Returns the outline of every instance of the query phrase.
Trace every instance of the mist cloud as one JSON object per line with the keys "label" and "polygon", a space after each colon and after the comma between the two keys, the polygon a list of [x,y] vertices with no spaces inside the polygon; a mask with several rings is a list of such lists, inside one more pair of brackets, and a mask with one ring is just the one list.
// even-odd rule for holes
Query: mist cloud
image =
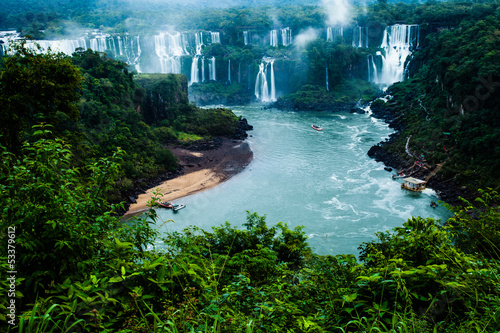
{"label": "mist cloud", "polygon": [[308,43],[316,39],[320,36],[321,31],[315,29],[310,27],[311,28],[305,29],[307,30],[302,31],[295,37],[294,42],[295,45],[300,48],[304,48]]}
{"label": "mist cloud", "polygon": [[340,25],[346,25],[350,21],[351,15],[351,6],[348,0],[322,0],[322,3],[325,8],[326,12],[328,16],[326,23],[331,26]]}

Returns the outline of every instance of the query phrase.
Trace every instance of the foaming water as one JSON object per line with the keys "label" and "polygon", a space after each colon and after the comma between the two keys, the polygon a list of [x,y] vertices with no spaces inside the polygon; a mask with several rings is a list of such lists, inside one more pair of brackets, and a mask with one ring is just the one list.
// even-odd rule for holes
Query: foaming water
{"label": "foaming water", "polygon": [[[258,105],[232,108],[235,113],[244,117],[255,127],[248,140],[255,157],[246,169],[226,182],[212,189],[177,200],[177,202],[187,204],[186,208],[176,213],[169,210],[158,210],[162,220],[174,219],[175,223],[168,223],[161,227],[161,231],[179,231],[191,225],[195,225],[207,230],[228,221],[239,228],[246,219],[246,210],[267,216],[268,225],[282,221],[292,228],[300,225],[304,226],[310,244],[316,252],[324,254],[357,253],[359,244],[375,239],[374,233],[399,226],[413,215],[438,219],[445,219],[451,214],[443,207],[431,208],[429,202],[439,200],[431,189],[417,194],[402,190],[398,181],[392,180],[391,174],[383,169],[384,165],[369,158],[366,153],[372,145],[388,137],[392,132],[385,123],[365,114],[336,114],[329,112],[283,112],[275,110],[264,110]],[[321,125],[324,129],[321,133],[311,128],[311,124]]]}

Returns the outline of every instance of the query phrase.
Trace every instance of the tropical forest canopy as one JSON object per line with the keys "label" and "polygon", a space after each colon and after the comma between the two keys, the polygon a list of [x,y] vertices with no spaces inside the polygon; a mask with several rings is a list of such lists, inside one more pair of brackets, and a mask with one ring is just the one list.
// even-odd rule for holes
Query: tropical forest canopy
{"label": "tropical forest canopy", "polygon": [[[415,216],[393,230],[376,234],[376,241],[360,244],[360,256],[345,255],[321,256],[313,253],[307,243],[306,231],[299,227],[291,229],[285,224],[268,225],[265,217],[250,212],[241,230],[227,223],[208,231],[192,227],[181,233],[157,235],[155,211],[122,224],[118,215],[124,208],[120,202],[137,188],[147,187],[148,181],[176,171],[177,162],[167,145],[236,135],[239,120],[228,108],[201,109],[189,102],[186,74],[139,74],[113,54],[81,49],[70,55],[54,52],[40,53],[20,42],[0,60],[0,208],[0,277],[1,331],[104,332],[305,332],[357,331],[408,332],[497,332],[500,328],[500,279],[499,152],[500,13],[497,2],[462,2],[456,1],[401,4],[378,2],[366,7],[352,7],[351,21],[382,33],[385,27],[400,22],[420,25],[420,43],[407,67],[410,78],[387,88],[392,99],[374,101],[374,107],[388,110],[401,122],[400,136],[386,148],[395,155],[404,150],[405,136],[413,135],[412,147],[434,163],[444,163],[441,175],[475,191],[476,197],[454,208],[454,216],[444,223]],[[119,2],[101,2],[108,7],[99,7],[93,2],[13,2],[1,9],[0,26],[40,37],[61,36],[72,29],[68,21],[87,29],[98,28],[115,33],[146,33],[153,26],[175,24],[178,30],[221,29],[229,42],[208,45],[205,51],[219,61],[243,59],[256,68],[265,54],[288,60],[275,64],[296,73],[281,102],[293,105],[351,103],[376,97],[378,86],[366,80],[368,53],[381,50],[374,34],[363,49],[341,40],[312,39],[300,52],[294,47],[244,46],[236,27],[246,25],[273,28],[278,21],[298,32],[307,27],[324,27],[329,17],[322,6],[302,6],[239,8],[190,8],[185,11],[155,10],[162,7],[122,8]],[[217,91],[237,100],[238,94],[249,95],[246,86],[215,81],[190,86],[200,94]],[[335,85],[325,89],[325,63]]]}

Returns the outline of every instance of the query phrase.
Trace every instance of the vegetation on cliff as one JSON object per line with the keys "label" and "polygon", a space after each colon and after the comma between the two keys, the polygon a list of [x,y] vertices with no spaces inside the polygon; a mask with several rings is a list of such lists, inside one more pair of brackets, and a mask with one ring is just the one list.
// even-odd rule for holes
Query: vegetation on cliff
{"label": "vegetation on cliff", "polygon": [[122,150],[119,177],[114,187],[107,194],[114,203],[134,194],[134,189],[148,187],[149,180],[177,171],[177,160],[165,145],[188,136],[206,139],[216,136],[231,136],[236,133],[238,118],[228,109],[199,109],[189,103],[186,78],[182,75],[139,76],[136,81],[125,63],[109,58],[105,55],[91,50],[79,50],[71,57],[53,53],[39,54],[19,44],[14,54],[4,57],[0,69],[0,101],[4,108],[0,115],[1,142],[9,151],[16,152],[20,150],[21,142],[34,140],[32,127],[40,122],[52,124],[51,132],[54,137],[63,139],[71,145],[74,154],[73,165],[80,166],[112,155],[119,146]]}
{"label": "vegetation on cliff", "polygon": [[427,39],[428,47],[416,52],[411,67],[411,78],[390,87],[388,91],[393,97],[385,103],[380,100],[376,101],[374,107],[388,109],[399,123],[404,123],[404,129],[398,139],[385,147],[391,154],[400,154],[404,160],[406,139],[411,136],[409,147],[416,159],[424,154],[426,160],[434,165],[445,163],[438,176],[443,180],[449,180],[467,187],[474,197],[477,189],[486,186],[498,189],[500,185],[500,120],[498,111],[500,82],[500,42],[499,33],[500,17],[498,13],[482,17],[479,21],[463,20],[456,29],[445,29],[429,35]]}
{"label": "vegetation on cliff", "polygon": [[[22,147],[22,159],[2,148],[0,183],[0,218],[2,283],[0,289],[3,296],[0,305],[4,310],[0,315],[2,330],[29,332],[229,332],[241,331],[252,332],[287,331],[291,332],[362,331],[401,332],[497,332],[500,328],[499,316],[500,304],[499,194],[493,191],[484,191],[481,197],[456,212],[444,227],[435,220],[414,217],[392,231],[379,233],[376,241],[361,244],[359,261],[352,255],[321,256],[311,253],[303,228],[290,229],[283,223],[268,227],[265,217],[249,213],[243,229],[234,228],[228,223],[208,231],[192,227],[181,233],[158,235],[154,223],[159,222],[153,209],[146,218],[137,218],[124,225],[114,213],[117,206],[108,205],[104,195],[118,178],[121,152],[112,157],[79,167],[72,166],[71,148],[59,139],[51,139],[50,127],[40,126],[34,131],[35,141]],[[162,198],[155,197],[152,205]]]}

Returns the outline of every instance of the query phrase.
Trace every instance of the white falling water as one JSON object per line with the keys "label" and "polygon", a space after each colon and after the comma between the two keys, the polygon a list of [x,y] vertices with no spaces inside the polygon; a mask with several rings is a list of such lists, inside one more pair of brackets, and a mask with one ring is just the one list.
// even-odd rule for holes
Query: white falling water
{"label": "white falling water", "polygon": [[378,52],[376,53],[381,57],[382,63],[382,67],[379,75],[372,80],[376,82],[378,77],[378,83],[389,86],[388,85],[404,80],[405,68],[405,63],[407,59],[411,54],[413,46],[418,46],[419,38],[419,25],[394,25],[386,28],[384,32],[384,35],[381,47],[385,52],[385,56]]}
{"label": "white falling water", "polygon": [[[259,66],[259,72],[258,72],[255,84],[255,96],[263,102],[272,102],[276,101],[275,77],[274,72],[274,59],[265,57]],[[268,69],[270,64],[270,78],[271,90],[269,93],[269,88],[267,79]]]}
{"label": "white falling water", "polygon": [[195,34],[195,55],[193,58],[191,69],[191,79],[189,85],[199,82],[199,59],[202,54],[203,39],[203,35],[202,32],[198,32],[196,33]]}
{"label": "white falling water", "polygon": [[210,32],[211,36],[211,42],[212,44],[217,43],[221,43],[220,37],[220,33],[218,32]]}
{"label": "white falling water", "polygon": [[280,30],[282,39],[282,45],[287,46],[291,44],[292,42],[292,30],[288,27]]}
{"label": "white falling water", "polygon": [[230,85],[231,83],[231,62],[229,58],[228,63],[228,81]]}
{"label": "white falling water", "polygon": [[203,56],[202,61],[202,81],[200,82],[205,82],[205,59]]}
{"label": "white falling water", "polygon": [[248,45],[249,43],[249,32],[247,31],[243,31],[243,33],[244,45]]}
{"label": "white falling water", "polygon": [[266,102],[269,98],[268,88],[266,75],[265,70],[266,65],[265,65],[263,61],[259,66],[259,71],[257,75],[255,86],[255,94],[256,98]]}
{"label": "white falling water", "polygon": [[209,66],[209,80],[213,80],[216,81],[216,66],[215,57],[213,57],[210,59]]}
{"label": "white falling water", "polygon": [[271,74],[270,72],[271,78],[271,88],[270,101],[276,101],[276,97],[275,82],[274,70],[273,63],[274,65],[274,60],[273,58],[270,62],[271,68]]}
{"label": "white falling water", "polygon": [[333,42],[336,36],[340,36],[343,37],[343,27],[327,27],[327,41],[332,42]]}
{"label": "white falling water", "polygon": [[277,30],[271,30],[270,33],[270,45],[274,47],[277,47],[278,45],[278,35]]}
{"label": "white falling water", "polygon": [[328,65],[326,62],[326,90],[329,91],[329,84],[328,69]]}
{"label": "white falling water", "polygon": [[[357,26],[353,28],[353,33],[352,46],[355,47],[361,48],[365,46],[366,47],[368,47],[368,36],[367,32],[365,35],[363,34],[363,30],[368,30],[366,29],[368,28],[364,27]],[[367,39],[364,41],[363,35]]]}
{"label": "white falling water", "polygon": [[[378,72],[377,66],[375,63],[374,58],[372,55],[368,55],[368,80],[371,82],[378,84],[380,80]],[[382,56],[380,51],[377,51],[377,55],[381,57]]]}
{"label": "white falling water", "polygon": [[178,32],[172,34],[168,32],[167,32],[154,36],[155,44],[155,51],[160,61],[160,69],[161,73],[170,73],[181,74],[181,57],[189,54],[186,49],[187,43],[182,34]]}
{"label": "white falling water", "polygon": [[191,79],[189,83],[189,85],[193,85],[191,84],[195,83],[199,82],[199,70],[198,66],[199,62],[199,57],[194,55],[191,68]]}

